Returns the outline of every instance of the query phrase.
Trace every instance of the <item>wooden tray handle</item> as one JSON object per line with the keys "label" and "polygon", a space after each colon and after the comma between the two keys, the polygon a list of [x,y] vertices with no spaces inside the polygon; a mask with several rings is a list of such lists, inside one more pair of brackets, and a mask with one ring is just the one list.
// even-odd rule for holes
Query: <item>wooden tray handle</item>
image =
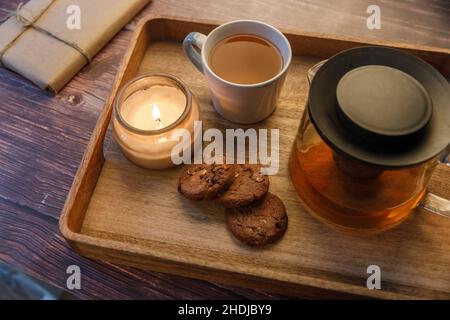
{"label": "wooden tray handle", "polygon": [[[444,217],[450,218],[450,197],[450,164],[440,163],[437,167],[431,179],[430,185],[428,189],[429,191],[424,197],[419,205],[422,208],[431,213],[437,214]],[[436,193],[440,195],[434,194]]]}

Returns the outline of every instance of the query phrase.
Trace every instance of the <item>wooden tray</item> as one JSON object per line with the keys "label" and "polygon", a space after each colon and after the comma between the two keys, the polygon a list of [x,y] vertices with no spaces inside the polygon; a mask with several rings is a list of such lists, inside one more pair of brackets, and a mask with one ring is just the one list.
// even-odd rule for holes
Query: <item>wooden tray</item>
{"label": "wooden tray", "polygon": [[[219,24],[215,22],[195,22],[173,18],[152,16],[145,19],[137,31],[125,56],[106,106],[100,117],[64,207],[60,222],[60,230],[69,243],[83,256],[232,285],[250,287],[306,297],[333,296],[344,297],[355,296],[389,298],[450,298],[450,220],[427,214],[419,210],[398,228],[372,237],[358,238],[340,233],[320,223],[310,216],[294,190],[288,172],[288,157],[307,97],[306,71],[314,64],[342,50],[366,44],[403,48],[426,59],[442,72],[448,75],[450,50],[385,42],[366,41],[286,31],[295,55],[277,110],[261,127],[280,128],[281,167],[279,175],[271,177],[271,189],[284,200],[289,214],[289,228],[283,239],[274,245],[263,249],[250,249],[236,242],[227,231],[222,208],[208,203],[193,203],[180,196],[177,191],[177,179],[181,168],[164,171],[152,171],[139,168],[126,160],[118,148],[108,129],[114,98],[119,88],[134,76],[151,71],[171,73],[182,79],[199,99],[204,127],[236,128],[213,111],[205,79],[184,56],[180,43],[189,32],[198,31],[206,34]],[[434,176],[431,188],[443,197],[450,197],[450,170],[441,164]],[[370,290],[366,288],[367,267],[373,264],[381,267],[382,290]]]}

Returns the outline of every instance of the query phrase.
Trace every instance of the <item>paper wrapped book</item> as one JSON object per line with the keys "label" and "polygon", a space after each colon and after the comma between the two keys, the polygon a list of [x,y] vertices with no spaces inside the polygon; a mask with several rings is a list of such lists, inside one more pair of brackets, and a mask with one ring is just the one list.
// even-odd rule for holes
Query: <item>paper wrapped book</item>
{"label": "paper wrapped book", "polygon": [[[57,92],[109,42],[111,38],[143,8],[151,0],[30,0],[27,4],[20,6],[14,14],[0,26],[0,60],[3,66],[27,78],[43,89]],[[77,22],[71,26],[71,20]],[[74,14],[79,16],[74,18]]]}

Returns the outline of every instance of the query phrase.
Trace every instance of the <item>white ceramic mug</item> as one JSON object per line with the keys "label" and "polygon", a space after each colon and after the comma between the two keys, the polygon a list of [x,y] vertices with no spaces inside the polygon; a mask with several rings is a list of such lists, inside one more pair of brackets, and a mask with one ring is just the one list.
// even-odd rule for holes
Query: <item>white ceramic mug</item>
{"label": "white ceramic mug", "polygon": [[[212,91],[212,99],[216,111],[225,118],[233,122],[243,124],[248,124],[258,122],[268,117],[275,110],[277,103],[292,57],[292,51],[288,40],[279,30],[265,23],[252,20],[240,20],[227,23],[220,26],[215,29],[207,36],[197,32],[192,32],[186,37],[183,43],[183,48],[186,54],[193,64],[206,76],[210,90]],[[223,79],[218,76],[213,72],[208,64],[210,54],[215,46],[222,40],[231,36],[241,34],[249,34],[261,37],[269,41],[277,47],[283,59],[283,66],[281,71],[274,77],[264,82],[253,84],[239,84],[230,82]],[[195,47],[199,49],[201,54],[198,53]]]}

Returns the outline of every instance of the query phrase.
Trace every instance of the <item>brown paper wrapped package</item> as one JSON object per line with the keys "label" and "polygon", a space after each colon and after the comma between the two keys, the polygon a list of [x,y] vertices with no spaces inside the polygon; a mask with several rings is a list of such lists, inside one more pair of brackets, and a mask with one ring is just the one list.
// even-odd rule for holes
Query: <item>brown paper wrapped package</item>
{"label": "brown paper wrapped package", "polygon": [[[2,64],[7,68],[22,75],[30,80],[41,88],[57,92],[93,57],[109,42],[111,38],[143,8],[150,0],[32,0],[17,10],[17,14],[11,17],[0,26],[0,55]],[[66,9],[73,5],[79,6],[81,15],[81,28],[72,30],[67,27],[67,20],[70,16]],[[28,22],[33,24],[27,27]]]}

